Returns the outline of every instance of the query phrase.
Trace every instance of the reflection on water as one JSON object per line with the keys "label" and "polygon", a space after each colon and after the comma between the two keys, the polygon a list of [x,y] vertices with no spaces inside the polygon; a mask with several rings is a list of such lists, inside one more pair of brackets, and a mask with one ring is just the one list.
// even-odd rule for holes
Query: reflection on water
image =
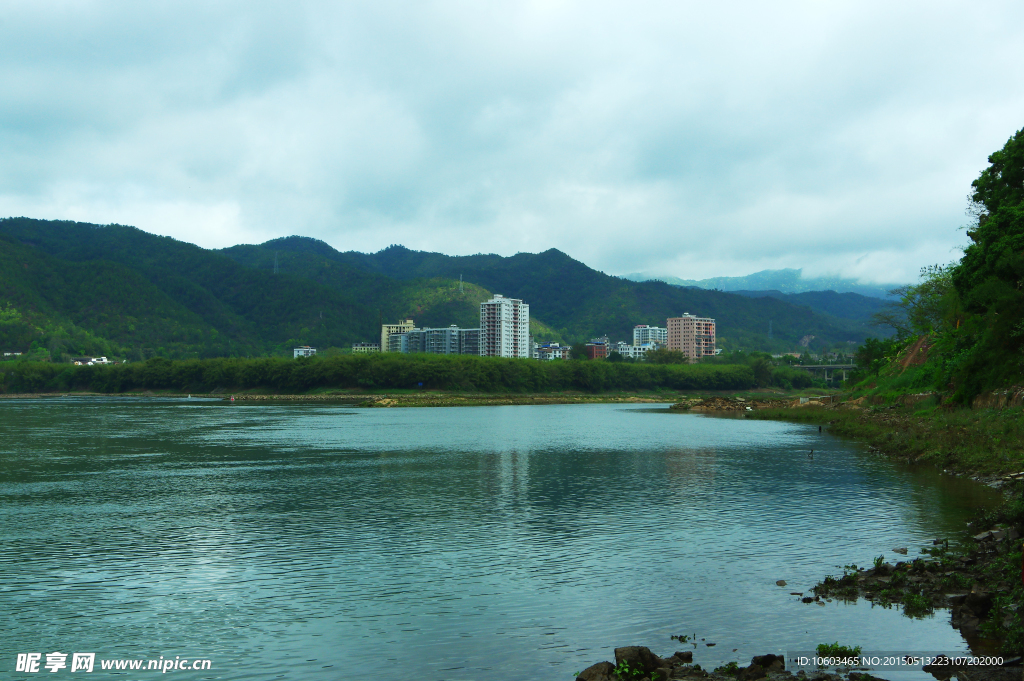
{"label": "reflection on water", "polygon": [[100,657],[188,656],[213,658],[215,674],[195,672],[195,678],[358,677],[441,679],[565,679],[622,645],[642,644],[667,655],[678,646],[669,635],[694,632],[718,646],[695,651],[704,666],[837,641],[889,650],[966,650],[944,613],[917,622],[869,604],[808,606],[792,596],[844,563],[865,563],[897,546],[918,547],[960,530],[969,506],[992,496],[990,490],[925,471],[902,469],[808,426],[666,413],[663,409],[609,405],[364,410],[319,404],[246,405],[190,401],[74,398],[0,403],[0,516],[6,549],[0,557],[0,585],[10,666],[15,651],[96,651]]}

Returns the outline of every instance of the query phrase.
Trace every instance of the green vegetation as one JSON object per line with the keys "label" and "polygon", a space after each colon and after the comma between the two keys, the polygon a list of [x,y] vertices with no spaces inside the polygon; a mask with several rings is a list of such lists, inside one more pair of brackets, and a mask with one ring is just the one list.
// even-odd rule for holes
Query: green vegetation
{"label": "green vegetation", "polygon": [[946,470],[987,474],[1016,472],[1024,469],[1024,413],[1019,410],[970,409],[938,409],[933,397],[905,406],[860,409],[854,408],[830,409],[812,406],[795,409],[767,409],[749,413],[747,419],[781,419],[826,425],[832,434],[860,439],[887,455],[909,461],[932,464]]}
{"label": "green vegetation", "polygon": [[754,377],[748,367],[689,365],[667,366],[597,362],[538,362],[532,360],[433,355],[355,354],[292,360],[276,358],[243,359],[233,358],[173,361],[161,358],[109,366],[78,366],[36,362],[14,362],[0,365],[0,392],[23,393],[77,390],[112,393],[147,389],[202,393],[217,389],[230,390],[266,389],[279,393],[303,393],[322,388],[366,390],[385,389],[434,389],[480,392],[536,393],[569,390],[587,392],[618,390],[733,390],[750,388]]}
{"label": "green vegetation", "polygon": [[816,654],[820,657],[847,658],[859,656],[862,651],[861,646],[849,647],[836,642],[829,644],[819,644],[816,648]]}
{"label": "green vegetation", "polygon": [[[776,365],[771,356],[766,353],[736,351],[705,359],[702,364],[708,365],[744,365],[750,367],[754,375],[754,384],[758,387],[779,387],[787,390],[808,388],[816,383],[811,375],[805,371],[794,368],[784,363]],[[688,362],[687,356],[680,352],[661,348],[647,353],[646,362],[661,365],[684,364]]]}
{"label": "green vegetation", "polygon": [[[503,258],[495,255],[453,257],[393,247],[376,254],[342,253],[317,240],[299,237],[214,251],[124,226],[12,218],[0,220],[0,307],[13,310],[22,320],[0,322],[0,350],[34,352],[37,359],[66,362],[73,356],[103,355],[140,360],[160,356],[179,359],[242,356],[284,356],[297,344],[342,352],[354,342],[378,339],[380,322],[412,317],[419,326],[477,326],[480,302],[495,292],[526,299],[531,305],[531,332],[537,339],[563,342],[610,334],[616,339],[630,339],[634,323],[664,324],[666,318],[690,309],[719,319],[720,342],[731,348],[790,349],[804,336],[815,336],[814,347],[849,347],[869,335],[864,322],[816,314],[810,308],[770,298],[754,299],[719,292],[681,289],[657,282],[638,284],[597,272],[557,251]],[[774,340],[766,338],[769,321],[774,322]]]}
{"label": "green vegetation", "polygon": [[[607,334],[614,340],[631,339],[633,326],[641,322],[663,326],[667,318],[689,311],[718,319],[717,335],[725,347],[780,351],[794,349],[803,336],[814,336],[813,348],[836,347],[851,348],[870,334],[867,322],[814,313],[810,307],[768,297],[755,299],[719,291],[680,288],[660,282],[637,283],[600,273],[554,249],[537,254],[522,253],[506,258],[496,255],[453,256],[413,251],[396,245],[375,254],[336,252],[323,242],[301,237],[287,237],[256,246],[238,246],[222,252],[251,267],[271,271],[276,252],[282,271],[311,276],[313,263],[327,261],[357,272],[403,280],[440,277],[456,279],[461,275],[488,290],[528,301],[532,314],[542,318],[565,339],[583,340]],[[773,340],[768,339],[769,322],[773,323]]]}
{"label": "green vegetation", "polygon": [[627,660],[622,660],[613,670],[613,672],[620,681],[631,681],[638,680],[644,677],[645,675],[641,669],[630,665]]}
{"label": "green vegetation", "polygon": [[990,164],[972,184],[972,211],[977,221],[966,231],[972,242],[959,263],[932,266],[921,271],[921,283],[896,289],[899,299],[877,315],[877,321],[893,328],[897,333],[895,343],[868,342],[860,354],[866,372],[858,389],[874,395],[884,392],[895,394],[928,388],[949,396],[956,403],[967,404],[982,392],[1024,383],[1024,181],[1024,130],[1019,131],[988,158]]}

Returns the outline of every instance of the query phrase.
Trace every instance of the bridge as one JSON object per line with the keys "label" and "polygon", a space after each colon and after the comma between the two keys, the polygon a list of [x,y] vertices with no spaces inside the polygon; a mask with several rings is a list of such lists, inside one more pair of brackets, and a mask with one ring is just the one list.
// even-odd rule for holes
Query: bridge
{"label": "bridge", "polygon": [[795,364],[790,366],[794,368],[806,370],[813,374],[818,371],[822,372],[826,381],[831,380],[829,373],[831,370],[833,379],[836,370],[842,370],[842,379],[844,382],[847,378],[847,371],[857,369],[857,364],[830,364],[808,365]]}

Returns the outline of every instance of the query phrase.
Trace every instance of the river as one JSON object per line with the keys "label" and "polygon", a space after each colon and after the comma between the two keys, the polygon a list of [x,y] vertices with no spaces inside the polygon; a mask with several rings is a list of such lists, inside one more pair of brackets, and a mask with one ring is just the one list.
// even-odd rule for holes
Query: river
{"label": "river", "polygon": [[[567,680],[620,645],[646,645],[661,654],[690,649],[704,667],[833,641],[883,651],[967,651],[944,610],[919,620],[867,603],[802,604],[796,595],[847,563],[870,564],[874,557],[906,545],[912,558],[935,538],[958,535],[972,506],[992,500],[992,490],[925,469],[916,470],[872,456],[859,444],[819,433],[816,426],[672,413],[662,406],[582,405],[447,408],[367,409],[318,403],[246,404],[201,400],[71,397],[0,402],[0,533],[0,593],[4,623],[2,673],[13,672],[17,653],[70,653],[62,676],[99,677],[70,671],[72,652],[94,652],[99,659],[210,659],[210,671],[174,671],[175,678],[272,679]],[[669,638],[697,634],[697,648]]]}

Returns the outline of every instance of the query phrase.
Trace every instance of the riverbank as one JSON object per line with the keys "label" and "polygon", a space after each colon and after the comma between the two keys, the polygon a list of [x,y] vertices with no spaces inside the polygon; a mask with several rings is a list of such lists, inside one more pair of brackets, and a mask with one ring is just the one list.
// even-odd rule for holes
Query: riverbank
{"label": "riverbank", "polygon": [[982,513],[965,529],[963,535],[926,550],[930,557],[890,564],[878,559],[872,568],[852,568],[839,578],[828,576],[813,588],[818,597],[864,598],[884,607],[901,607],[907,616],[920,616],[941,607],[951,609],[951,624],[975,645],[986,646],[985,640],[996,641],[1003,654],[1024,655],[1024,566],[1021,539],[1024,534],[1024,413],[1019,409],[941,409],[931,397],[883,406],[872,407],[858,401],[780,409],[772,408],[747,412],[746,418],[796,421],[826,427],[830,433],[867,442],[872,453],[913,464],[935,465],[950,474],[968,477],[1003,491],[1005,500],[1001,507]]}
{"label": "riverbank", "polygon": [[[869,672],[873,669],[853,665],[823,668],[808,665],[809,670],[800,667],[795,673],[786,667],[787,660],[779,655],[770,654],[754,656],[748,666],[740,667],[736,662],[710,670],[705,670],[694,660],[692,651],[678,651],[663,659],[644,646],[629,646],[614,649],[615,662],[605,661],[592,665],[578,674],[575,681],[756,681],[763,679],[770,681],[883,681]],[[1022,678],[1019,660],[1013,664],[971,665],[959,665],[952,661],[947,664],[925,664],[923,660],[916,666],[931,674],[938,680],[946,681],[955,675],[959,681],[1017,681]],[[836,652],[819,652],[836,660]],[[850,659],[850,652],[841,652],[843,659]]]}
{"label": "riverbank", "polygon": [[[129,391],[115,394],[80,391],[0,394],[0,399],[41,399],[87,397],[143,397],[212,399],[248,403],[290,402],[337,403],[353,406],[377,408],[400,407],[443,407],[572,404],[697,404],[705,401],[727,399],[716,393],[685,393],[677,391],[612,391],[592,393],[571,391],[534,393],[496,393],[414,390],[381,391],[333,390],[328,389],[297,393],[281,393],[257,390],[231,392],[227,391],[182,393],[178,391],[160,390]],[[779,396],[780,391],[767,390],[763,391],[754,390],[729,399],[747,400],[753,402],[767,401]],[[771,404],[781,404],[776,399]]]}

